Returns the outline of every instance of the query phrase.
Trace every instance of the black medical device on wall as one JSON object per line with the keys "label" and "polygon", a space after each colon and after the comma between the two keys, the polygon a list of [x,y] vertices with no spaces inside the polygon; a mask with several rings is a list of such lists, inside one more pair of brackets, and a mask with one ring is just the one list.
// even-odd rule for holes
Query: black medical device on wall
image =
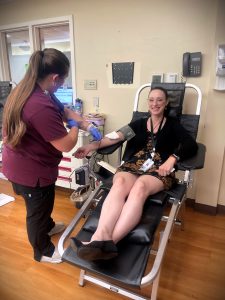
{"label": "black medical device on wall", "polygon": [[0,141],[2,138],[2,124],[3,112],[3,108],[7,98],[12,88],[12,85],[10,81],[0,81]]}
{"label": "black medical device on wall", "polygon": [[201,75],[202,63],[202,56],[201,52],[197,52],[189,53],[191,52],[187,52],[183,54],[183,76],[188,77],[197,77]]}
{"label": "black medical device on wall", "polygon": [[112,63],[112,72],[113,84],[133,84],[134,68],[134,62],[124,62],[122,63]]}

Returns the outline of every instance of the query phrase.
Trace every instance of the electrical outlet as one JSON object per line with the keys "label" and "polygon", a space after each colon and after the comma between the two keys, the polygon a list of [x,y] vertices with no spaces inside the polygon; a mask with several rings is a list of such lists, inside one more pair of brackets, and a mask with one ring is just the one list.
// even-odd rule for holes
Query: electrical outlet
{"label": "electrical outlet", "polygon": [[84,89],[87,90],[96,90],[97,88],[97,80],[84,80]]}

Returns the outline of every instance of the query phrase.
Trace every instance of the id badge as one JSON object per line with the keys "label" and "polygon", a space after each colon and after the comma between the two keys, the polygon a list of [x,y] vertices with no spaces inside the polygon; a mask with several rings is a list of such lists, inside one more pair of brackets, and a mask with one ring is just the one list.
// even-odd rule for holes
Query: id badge
{"label": "id badge", "polygon": [[146,172],[147,171],[154,165],[154,161],[150,158],[148,158],[143,164],[139,170]]}

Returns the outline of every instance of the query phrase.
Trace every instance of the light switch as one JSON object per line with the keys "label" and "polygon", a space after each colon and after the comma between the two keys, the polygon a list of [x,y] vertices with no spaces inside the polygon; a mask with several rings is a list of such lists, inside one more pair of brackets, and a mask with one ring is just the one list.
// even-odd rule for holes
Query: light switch
{"label": "light switch", "polygon": [[97,88],[97,80],[84,80],[84,89],[87,90],[96,90]]}

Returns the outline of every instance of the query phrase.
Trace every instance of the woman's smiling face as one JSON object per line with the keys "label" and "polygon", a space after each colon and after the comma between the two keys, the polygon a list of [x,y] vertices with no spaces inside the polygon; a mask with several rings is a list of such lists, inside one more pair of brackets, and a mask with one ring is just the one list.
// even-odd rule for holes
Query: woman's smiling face
{"label": "woman's smiling face", "polygon": [[162,116],[164,113],[165,108],[168,103],[165,93],[162,90],[158,89],[153,89],[155,90],[151,90],[149,94],[148,99],[149,110],[152,116]]}

